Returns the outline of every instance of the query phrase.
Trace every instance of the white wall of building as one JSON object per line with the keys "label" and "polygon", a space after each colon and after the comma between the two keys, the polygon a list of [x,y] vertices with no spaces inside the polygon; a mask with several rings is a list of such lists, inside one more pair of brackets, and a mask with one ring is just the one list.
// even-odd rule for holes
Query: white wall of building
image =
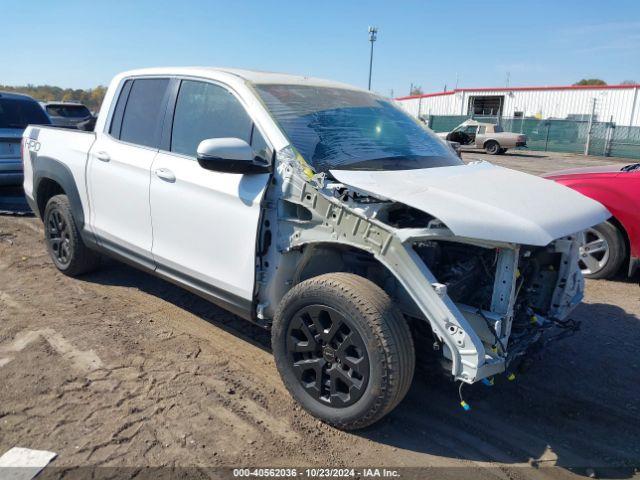
{"label": "white wall of building", "polygon": [[640,86],[634,85],[622,88],[618,86],[599,88],[541,88],[487,89],[460,89],[446,93],[428,94],[418,97],[405,97],[396,100],[402,107],[414,116],[425,115],[467,115],[470,96],[504,96],[502,117],[512,117],[516,111],[523,111],[526,117],[551,118],[563,119],[570,115],[590,115],[594,97],[596,101],[596,115],[598,121],[613,121],[618,125],[640,126]]}

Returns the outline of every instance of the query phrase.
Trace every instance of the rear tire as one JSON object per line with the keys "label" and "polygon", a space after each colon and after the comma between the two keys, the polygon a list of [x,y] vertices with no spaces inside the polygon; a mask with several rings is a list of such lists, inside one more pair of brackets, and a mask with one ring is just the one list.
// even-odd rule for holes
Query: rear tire
{"label": "rear tire", "polygon": [[410,330],[403,315],[383,290],[367,279],[348,273],[331,273],[312,278],[296,285],[283,298],[275,315],[272,327],[272,347],[277,367],[287,389],[297,402],[312,415],[333,426],[346,430],[359,429],[375,423],[394,408],[405,397],[413,378],[415,363],[415,352]]}
{"label": "rear tire", "polygon": [[495,155],[499,154],[500,150],[500,146],[499,143],[493,140],[489,140],[484,146],[484,147],[486,153],[491,155]]}
{"label": "rear tire", "polygon": [[63,273],[73,277],[87,273],[97,268],[100,262],[100,256],[84,244],[72,213],[69,201],[66,195],[55,195],[47,202],[43,217],[47,249],[56,267]]}
{"label": "rear tire", "polygon": [[583,234],[583,244],[580,249],[580,254],[579,261],[583,274],[586,278],[597,279],[606,279],[614,277],[618,272],[624,261],[627,257],[627,247],[622,232],[611,222],[606,221],[587,230]]}

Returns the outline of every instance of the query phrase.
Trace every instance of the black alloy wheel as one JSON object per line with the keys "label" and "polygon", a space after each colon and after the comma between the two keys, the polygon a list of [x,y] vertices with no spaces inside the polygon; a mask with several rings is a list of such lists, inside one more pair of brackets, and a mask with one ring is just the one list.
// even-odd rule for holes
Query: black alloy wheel
{"label": "black alloy wheel", "polygon": [[347,272],[334,272],[312,277],[293,286],[281,300],[275,313],[271,329],[272,347],[277,368],[286,387],[293,397],[308,413],[333,426],[347,430],[359,429],[374,423],[392,410],[404,397],[410,386],[415,364],[415,352],[410,329],[402,313],[385,291],[368,279]]}
{"label": "black alloy wheel", "polygon": [[46,240],[51,250],[51,254],[57,266],[64,268],[69,265],[73,254],[73,247],[71,243],[71,235],[70,226],[64,217],[63,213],[57,208],[52,208],[48,213],[46,220]]}
{"label": "black alloy wheel", "polygon": [[310,305],[299,310],[293,317],[287,332],[287,348],[291,364],[297,378],[304,389],[312,398],[335,408],[341,408],[351,405],[361,398],[366,389],[369,379],[369,358],[365,344],[361,336],[345,316],[333,308],[323,305]]}
{"label": "black alloy wheel", "polygon": [[56,267],[65,275],[76,276],[92,271],[100,265],[100,257],[97,253],[86,246],[83,240],[75,218],[72,211],[68,197],[63,194],[52,196],[47,202],[43,214],[45,239],[48,251]]}

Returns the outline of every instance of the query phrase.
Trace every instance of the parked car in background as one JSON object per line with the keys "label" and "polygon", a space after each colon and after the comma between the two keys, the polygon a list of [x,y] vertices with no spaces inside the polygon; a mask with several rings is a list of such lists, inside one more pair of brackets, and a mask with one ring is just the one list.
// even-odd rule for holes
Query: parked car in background
{"label": "parked car in background", "polygon": [[[568,326],[562,321],[582,299],[584,283],[577,261],[579,244],[575,234],[610,217],[603,205],[553,182],[483,162],[464,164],[453,149],[388,100],[346,84],[305,77],[262,72],[194,67],[147,69],[120,74],[110,84],[94,132],[30,126],[24,133],[25,194],[31,207],[44,222],[45,241],[55,267],[75,277],[98,267],[100,253],[113,256],[175,283],[271,331],[275,363],[290,394],[311,414],[344,430],[369,426],[392,410],[407,393],[414,373],[415,351],[436,351],[452,379],[471,384],[500,373],[511,374],[528,352],[541,348],[543,332]],[[414,344],[411,325],[429,339]]]}
{"label": "parked car in background", "polygon": [[30,124],[49,125],[51,122],[37,101],[26,95],[12,93],[0,92],[0,185],[20,185],[23,180],[23,166],[20,154],[20,149],[23,131]]}
{"label": "parked car in background", "polygon": [[444,132],[436,134],[441,138],[459,143],[462,147],[484,149],[486,153],[494,155],[505,153],[509,148],[522,147],[526,147],[526,135],[517,133],[505,132],[500,125],[489,123],[480,122],[471,119],[464,122],[450,132]]}
{"label": "parked car in background", "polygon": [[77,128],[78,124],[92,120],[93,116],[87,107],[81,103],[65,102],[46,102],[42,104],[46,112],[50,118],[53,125],[62,127]]}
{"label": "parked car in background", "polygon": [[627,275],[632,276],[640,263],[640,162],[622,167],[610,166],[579,168],[553,172],[543,176],[569,187],[603,204],[613,214],[609,220],[586,230],[582,235],[582,244],[580,251],[579,263],[584,275],[590,278],[612,278],[625,266]]}

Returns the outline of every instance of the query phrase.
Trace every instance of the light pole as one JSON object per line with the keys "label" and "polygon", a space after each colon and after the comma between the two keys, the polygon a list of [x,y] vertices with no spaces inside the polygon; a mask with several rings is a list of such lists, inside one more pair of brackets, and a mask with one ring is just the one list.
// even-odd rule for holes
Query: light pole
{"label": "light pole", "polygon": [[369,75],[368,86],[368,90],[371,90],[371,81],[372,71],[373,53],[374,43],[377,38],[377,27],[369,26],[368,30],[369,36],[369,40],[371,43],[370,56]]}

